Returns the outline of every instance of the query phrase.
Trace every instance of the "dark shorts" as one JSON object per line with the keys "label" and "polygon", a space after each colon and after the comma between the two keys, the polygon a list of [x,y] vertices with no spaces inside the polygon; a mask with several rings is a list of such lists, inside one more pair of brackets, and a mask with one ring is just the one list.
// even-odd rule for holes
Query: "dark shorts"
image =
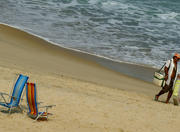
{"label": "dark shorts", "polygon": [[175,81],[171,81],[169,85],[165,84],[165,85],[162,89],[165,93],[169,91],[172,91],[173,86],[173,82]]}

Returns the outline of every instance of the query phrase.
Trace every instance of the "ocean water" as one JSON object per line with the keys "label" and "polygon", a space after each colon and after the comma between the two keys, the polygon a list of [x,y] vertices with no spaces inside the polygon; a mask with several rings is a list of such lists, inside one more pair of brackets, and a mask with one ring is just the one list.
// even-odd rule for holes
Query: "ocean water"
{"label": "ocean water", "polygon": [[168,59],[176,52],[180,52],[180,1],[176,0],[0,0],[0,22],[14,26],[26,31],[37,35],[63,46],[84,51],[89,53],[106,57],[118,61],[122,61],[159,68]]}

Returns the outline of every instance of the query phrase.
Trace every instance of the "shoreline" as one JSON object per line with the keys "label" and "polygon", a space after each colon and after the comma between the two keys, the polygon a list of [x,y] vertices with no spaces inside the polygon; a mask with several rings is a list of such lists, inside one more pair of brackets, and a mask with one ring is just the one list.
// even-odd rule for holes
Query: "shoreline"
{"label": "shoreline", "polygon": [[24,32],[28,34],[36,37],[48,42],[49,43],[56,46],[72,51],[80,53],[85,54],[92,56],[97,57],[100,59],[103,59],[117,63],[121,63],[128,64],[132,65],[139,66],[147,68],[157,69],[156,68],[149,65],[144,64],[140,64],[131,62],[118,60],[110,58],[100,55],[91,53],[81,50],[73,48],[71,48],[61,45],[63,44],[53,42],[49,40],[49,39],[36,34],[28,31],[25,30],[27,29],[22,29],[22,28],[17,26],[11,25],[4,23],[0,22],[0,25],[2,25],[13,28],[20,31]]}
{"label": "shoreline", "polygon": [[[113,88],[138,92],[151,96],[152,96],[155,88],[151,89],[147,87],[153,87],[154,85],[150,82],[138,79],[132,76],[138,75],[140,72],[137,73],[138,68],[145,70],[147,72],[143,72],[140,74],[145,74],[150,73],[149,68],[139,67],[136,65],[127,64],[123,63],[117,66],[122,71],[131,71],[128,72],[131,76],[116,71],[111,69],[114,65],[109,67],[105,67],[103,63],[105,62],[105,66],[108,63],[106,59],[99,58],[95,56],[89,55],[84,53],[71,50],[58,46],[52,44],[38,37],[29,34],[29,33],[4,25],[0,24],[0,33],[1,39],[0,37],[2,47],[0,48],[5,50],[1,50],[0,65],[6,65],[8,67],[17,68],[21,68],[25,69],[30,72],[30,70],[39,72],[40,71],[48,74],[52,74],[63,75],[82,80],[102,85]],[[128,87],[130,81],[133,85],[136,80],[138,83],[139,87],[136,89]],[[149,85],[143,89],[141,88],[144,83]],[[7,46],[2,43],[4,41],[5,43],[9,43]],[[8,50],[12,48],[14,50]],[[7,63],[1,63],[5,61]],[[145,75],[141,77],[146,77]],[[151,74],[149,74],[151,78]]]}
{"label": "shoreline", "polygon": [[127,62],[116,60],[106,57],[99,55],[92,54],[88,52],[66,47],[60,44],[55,43],[45,38],[27,31],[24,30],[17,26],[14,26],[3,23],[0,23],[0,25],[6,26],[12,28],[13,28],[18,31],[23,32],[30,35],[31,36],[37,37],[38,39],[42,39],[42,41],[47,41],[48,44],[52,44],[53,45],[61,48],[68,51],[68,52],[72,52],[75,55],[79,57],[79,56],[85,59],[87,59],[93,61],[98,64],[99,64],[104,67],[119,73],[122,74],[135,78],[151,83],[152,83],[153,75],[156,70],[158,70],[157,68],[151,67],[147,65],[135,64],[136,63]]}

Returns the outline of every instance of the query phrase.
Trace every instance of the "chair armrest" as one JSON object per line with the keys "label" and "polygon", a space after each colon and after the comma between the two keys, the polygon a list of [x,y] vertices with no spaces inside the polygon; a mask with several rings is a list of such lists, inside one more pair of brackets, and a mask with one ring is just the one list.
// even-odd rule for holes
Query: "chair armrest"
{"label": "chair armrest", "polygon": [[4,95],[11,96],[9,94],[0,92],[0,95]]}
{"label": "chair armrest", "polygon": [[9,94],[0,92],[0,95],[2,99],[3,99],[6,104],[7,104],[7,102],[4,96],[5,95],[10,97],[10,95]]}
{"label": "chair armrest", "polygon": [[41,106],[38,108],[52,108],[53,106],[57,106],[55,105],[48,105],[46,106]]}
{"label": "chair armrest", "polygon": [[38,106],[39,105],[43,103],[45,102],[37,102]]}
{"label": "chair armrest", "polygon": [[6,95],[10,97],[15,98],[17,98],[6,93],[1,93],[0,91],[0,95],[3,95],[1,96]]}
{"label": "chair armrest", "polygon": [[[5,99],[3,95],[9,96],[10,97],[14,99],[16,99],[16,97],[9,95],[10,94],[0,92],[1,97],[5,100]],[[20,100],[25,100],[21,98]]]}

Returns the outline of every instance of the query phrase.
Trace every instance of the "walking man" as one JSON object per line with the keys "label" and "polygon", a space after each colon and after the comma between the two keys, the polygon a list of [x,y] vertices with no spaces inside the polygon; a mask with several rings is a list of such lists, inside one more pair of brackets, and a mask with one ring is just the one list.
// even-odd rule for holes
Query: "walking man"
{"label": "walking man", "polygon": [[180,54],[176,53],[175,53],[172,59],[168,60],[165,65],[164,69],[165,73],[165,81],[166,81],[165,85],[160,92],[156,95],[155,96],[155,100],[157,101],[160,95],[165,94],[163,93],[169,92],[167,98],[166,103],[168,103],[172,95],[173,91],[173,86],[176,79],[176,77],[178,73],[178,71],[177,64],[180,59]]}

